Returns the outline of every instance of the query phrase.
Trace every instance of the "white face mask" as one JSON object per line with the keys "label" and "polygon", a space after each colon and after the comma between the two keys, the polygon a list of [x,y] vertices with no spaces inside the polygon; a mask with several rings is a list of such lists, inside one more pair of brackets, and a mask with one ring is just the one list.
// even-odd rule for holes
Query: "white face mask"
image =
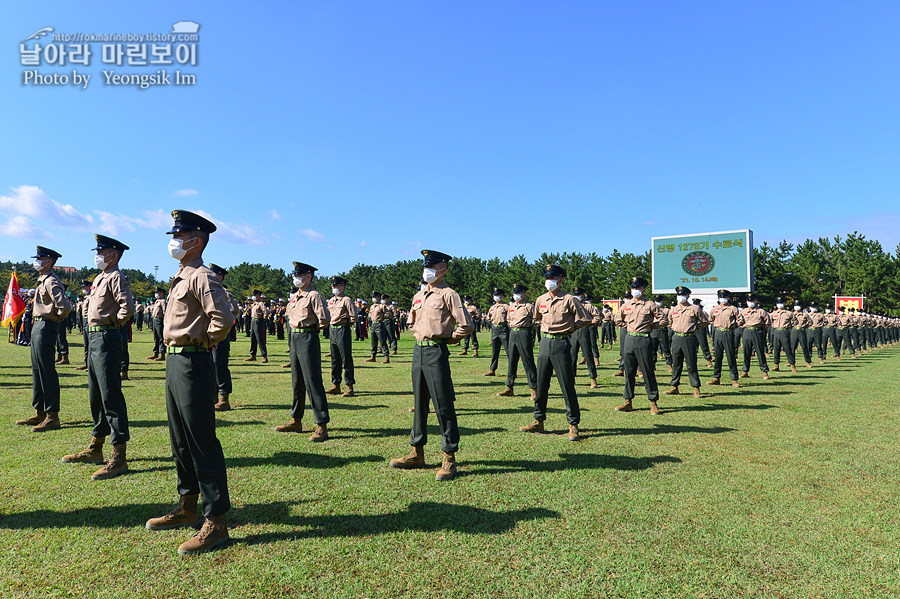
{"label": "white face mask", "polygon": [[776,306],[779,309],[784,309],[785,305],[786,304],[781,303],[777,303]]}
{"label": "white face mask", "polygon": [[634,299],[638,299],[642,297],[643,293],[640,289],[632,289],[632,298]]}
{"label": "white face mask", "polygon": [[433,283],[438,279],[436,269],[425,267],[423,271],[422,279],[428,283]]}
{"label": "white face mask", "polygon": [[808,310],[812,313],[814,313],[818,310],[814,307],[812,307]]}
{"label": "white face mask", "polygon": [[656,305],[660,308],[664,307],[663,306],[663,303],[661,302],[656,302]]}
{"label": "white face mask", "polygon": [[94,261],[95,267],[101,270],[105,270],[108,264],[104,256],[97,253],[94,257]]}
{"label": "white face mask", "polygon": [[331,292],[332,290],[332,294],[336,296],[339,295],[340,291],[340,289],[336,287],[332,287]]}
{"label": "white face mask", "polygon": [[186,254],[188,250],[183,247],[185,240],[173,238],[169,241],[168,248],[169,252],[172,257],[177,260],[181,260]]}
{"label": "white face mask", "polygon": [[35,270],[40,271],[42,270],[43,266],[43,262],[41,259],[37,259],[33,262],[32,266]]}
{"label": "white face mask", "polygon": [[502,297],[503,296],[498,295],[494,295],[493,298],[495,302],[497,302],[501,301]]}
{"label": "white face mask", "polygon": [[513,299],[516,301],[521,301],[523,297],[523,294],[519,293],[514,293],[513,295]]}
{"label": "white face mask", "polygon": [[680,295],[676,297],[679,303],[686,303],[688,299],[688,296],[684,295]]}
{"label": "white face mask", "polygon": [[428,285],[425,283],[421,284],[420,285],[420,291],[427,291]]}
{"label": "white face mask", "polygon": [[730,299],[726,298],[720,298],[719,297],[718,302],[720,305],[724,305],[728,303]]}
{"label": "white face mask", "polygon": [[756,302],[752,301],[748,301],[747,303],[747,307],[750,308],[755,308],[756,306]]}
{"label": "white face mask", "polygon": [[383,299],[379,302],[384,305],[385,303],[386,305],[386,300]]}
{"label": "white face mask", "polygon": [[557,289],[559,284],[560,283],[556,280],[552,279],[546,279],[545,282],[545,288],[549,291],[553,291]]}
{"label": "white face mask", "polygon": [[825,312],[826,314],[830,314],[833,312],[829,309],[826,309]]}
{"label": "white face mask", "polygon": [[292,278],[293,285],[298,288],[302,288],[303,284],[303,278],[294,275]]}
{"label": "white face mask", "polygon": [[801,311],[801,307],[799,306],[794,306],[794,311],[799,312]]}

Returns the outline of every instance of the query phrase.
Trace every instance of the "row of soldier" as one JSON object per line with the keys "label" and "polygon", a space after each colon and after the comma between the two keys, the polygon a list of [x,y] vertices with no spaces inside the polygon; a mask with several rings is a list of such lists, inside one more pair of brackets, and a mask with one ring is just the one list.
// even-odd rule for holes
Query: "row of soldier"
{"label": "row of soldier", "polygon": [[[166,403],[180,498],[178,508],[145,524],[151,531],[203,523],[199,533],[180,546],[179,553],[197,553],[222,544],[229,538],[224,514],[230,509],[223,451],[215,435],[214,409],[228,409],[228,391],[223,393],[223,379],[228,378],[229,338],[243,309],[222,284],[226,269],[203,265],[202,254],[216,225],[193,213],[174,210],[169,253],[182,265],[162,303],[162,344],[155,353],[166,362]],[[522,361],[534,406],[532,423],[520,428],[521,432],[543,432],[551,378],[556,375],[566,407],[569,440],[580,441],[580,410],[575,383],[577,353],[583,351],[596,386],[591,327],[604,324],[604,312],[593,307],[579,288],[571,295],[564,290],[565,270],[556,264],[544,268],[545,292],[529,303],[525,285],[516,285],[510,304],[499,290],[486,316],[491,323],[492,364],[486,375],[494,376],[500,347],[506,347],[508,362],[507,386],[498,395],[514,395],[518,360]],[[668,392],[676,394],[684,364],[696,395],[700,395],[697,371],[698,332],[713,324],[717,384],[723,359],[734,362],[734,329],[743,327],[742,339],[749,339],[759,359],[765,354],[760,337],[769,317],[760,315],[759,326],[729,302],[730,294],[722,289],[719,304],[707,315],[690,300],[690,289],[679,287],[677,304],[668,310],[645,297],[648,282],[638,276],[631,279],[631,297],[608,322],[619,326],[625,402],[615,409],[631,412],[637,374],[641,372],[653,415],[659,414],[655,367],[660,342],[671,329],[672,385]],[[423,276],[408,313],[408,324],[415,337],[411,368],[414,403],[409,455],[389,461],[392,468],[425,468],[426,421],[432,408],[438,418],[443,458],[435,478],[440,481],[456,478],[459,438],[448,346],[462,342],[475,331],[471,308],[443,282],[452,258],[442,252],[423,250]],[[136,310],[128,285],[117,264],[128,247],[113,238],[97,235],[95,265],[103,272],[93,281],[83,308],[90,404],[94,425],[88,449],[62,457],[64,462],[102,464],[92,477],[101,480],[127,473],[126,446],[129,439],[127,409],[121,386],[123,356],[127,346],[123,331]],[[330,416],[326,395],[340,393],[341,376],[349,394],[353,395],[352,328],[359,320],[359,309],[345,293],[346,279],[332,277],[332,297],[326,301],[312,286],[315,267],[294,261],[294,292],[286,305],[293,401],[288,421],[274,429],[282,433],[300,433],[308,396],[315,426],[310,441],[327,441]],[[41,274],[35,300],[35,326],[32,356],[34,415],[16,424],[31,424],[37,432],[59,428],[59,386],[52,358],[59,325],[73,308],[52,269],[59,254],[39,246],[35,267]],[[372,362],[379,347],[387,360],[388,332],[383,332],[388,302],[376,294],[367,312],[373,343]],[[266,325],[258,292],[249,323],[261,354]],[[333,386],[324,389],[319,337],[328,330]],[[897,319],[881,319],[884,344],[897,342]],[[771,317],[777,344],[787,321],[795,323],[793,313],[784,318],[778,311]],[[103,446],[108,436],[114,448],[110,460],[103,460]],[[532,352],[536,336],[540,338],[537,360]],[[202,519],[197,500],[203,496]]]}

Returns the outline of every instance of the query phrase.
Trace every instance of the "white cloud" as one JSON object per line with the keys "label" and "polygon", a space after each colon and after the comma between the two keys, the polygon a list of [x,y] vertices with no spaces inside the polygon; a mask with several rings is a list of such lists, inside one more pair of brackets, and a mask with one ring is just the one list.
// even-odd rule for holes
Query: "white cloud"
{"label": "white cloud", "polygon": [[207,212],[199,209],[193,211],[215,223],[217,227],[217,231],[215,234],[215,239],[239,244],[262,245],[268,245],[267,237],[254,227],[247,225],[240,225],[218,220]]}
{"label": "white cloud", "polygon": [[27,216],[14,216],[5,223],[0,226],[0,235],[16,237],[27,239],[42,239],[47,237],[46,233],[35,225]]}
{"label": "white cloud", "polygon": [[125,232],[132,232],[139,228],[154,229],[166,228],[173,223],[170,215],[159,208],[157,211],[144,210],[141,217],[133,217],[121,214],[95,210],[100,221],[100,225],[99,229],[101,233],[112,235],[116,235]]}
{"label": "white cloud", "polygon": [[323,234],[309,228],[300,229],[300,233],[312,241],[319,242],[325,241],[328,238]]}
{"label": "white cloud", "polygon": [[182,197],[187,197],[196,195],[199,193],[196,189],[187,188],[186,189],[176,190],[173,194]]}
{"label": "white cloud", "polygon": [[270,219],[275,220],[280,220],[281,216],[276,210],[272,209],[269,213],[269,215]]}
{"label": "white cloud", "polygon": [[84,228],[93,223],[93,217],[79,212],[70,204],[62,204],[48,197],[45,192],[36,186],[24,185],[12,189],[11,196],[0,196],[0,212],[6,215],[19,215],[50,222],[57,225],[73,228]]}
{"label": "white cloud", "polygon": [[359,244],[360,246],[365,247],[367,244],[368,243],[364,240],[361,240]]}

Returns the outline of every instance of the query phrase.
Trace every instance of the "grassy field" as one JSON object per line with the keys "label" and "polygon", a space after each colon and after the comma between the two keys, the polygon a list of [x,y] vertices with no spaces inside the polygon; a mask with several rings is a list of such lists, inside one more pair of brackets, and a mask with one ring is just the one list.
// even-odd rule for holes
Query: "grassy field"
{"label": "grassy field", "polygon": [[[143,522],[169,510],[177,499],[166,421],[162,363],[147,362],[151,336],[145,329],[131,345],[132,379],[124,384],[133,433],[128,449],[131,474],[108,481],[91,481],[92,466],[62,464],[61,455],[85,448],[91,429],[86,374],[61,366],[63,430],[38,435],[12,423],[32,411],[29,349],[0,344],[0,494],[0,597],[594,597],[897,597],[900,593],[900,524],[893,518],[900,503],[900,449],[898,445],[900,348],[891,348],[762,381],[756,368],[742,389],[704,387],[704,398],[662,398],[663,416],[650,416],[645,396],[638,395],[634,414],[612,411],[621,400],[622,378],[612,378],[617,351],[602,351],[599,389],[589,391],[584,366],[578,370],[584,441],[568,442],[563,402],[554,381],[546,435],[528,435],[516,430],[532,419],[523,372],[517,398],[499,398],[504,377],[484,378],[488,358],[451,357],[461,431],[460,478],[447,484],[433,480],[440,461],[439,435],[433,415],[425,454],[434,468],[420,471],[394,471],[386,462],[409,451],[411,337],[405,336],[391,365],[362,363],[369,345],[355,343],[358,397],[331,401],[331,441],[314,445],[305,435],[277,434],[271,428],[289,418],[290,382],[285,342],[269,340],[270,364],[244,364],[250,342],[241,335],[232,350],[233,410],[220,416],[218,433],[229,465],[231,544],[223,550],[191,558],[178,557],[176,549],[191,531],[147,532]],[[73,357],[81,357],[80,334],[71,336]],[[308,409],[304,425],[311,431],[313,414]],[[660,364],[660,387],[669,380]]]}

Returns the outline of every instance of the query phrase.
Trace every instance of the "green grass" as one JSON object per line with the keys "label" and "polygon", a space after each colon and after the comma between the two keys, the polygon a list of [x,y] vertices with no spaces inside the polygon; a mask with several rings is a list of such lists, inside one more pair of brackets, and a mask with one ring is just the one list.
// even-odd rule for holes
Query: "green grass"
{"label": "green grass", "polygon": [[[147,362],[151,336],[145,329],[131,346],[132,380],[124,383],[133,433],[128,449],[131,474],[108,481],[91,481],[92,466],[62,464],[61,455],[86,447],[91,427],[85,374],[61,366],[63,430],[38,435],[11,423],[30,413],[31,379],[28,349],[0,344],[0,495],[0,597],[669,597],[896,597],[900,592],[900,528],[896,521],[900,459],[897,437],[900,348],[894,347],[762,381],[756,368],[742,389],[704,387],[705,398],[662,398],[663,416],[651,417],[645,396],[638,395],[635,414],[613,412],[621,397],[622,379],[612,377],[616,351],[603,351],[599,389],[589,391],[583,365],[578,379],[584,441],[568,442],[562,398],[553,382],[547,427],[557,434],[527,435],[516,429],[532,420],[523,373],[518,398],[498,398],[504,377],[484,378],[488,358],[451,357],[461,431],[460,478],[445,484],[433,480],[440,461],[439,435],[432,415],[426,455],[433,468],[421,471],[394,471],[386,461],[409,452],[411,337],[405,336],[391,365],[365,364],[368,344],[355,343],[358,397],[331,401],[331,440],[321,445],[271,430],[289,417],[290,381],[284,342],[269,340],[270,364],[244,364],[249,343],[242,335],[233,347],[234,410],[220,416],[218,433],[229,464],[231,544],[223,550],[186,559],[175,552],[190,531],[147,532],[144,521],[168,511],[177,499],[166,421],[162,363]],[[72,335],[72,356],[80,357],[80,336]],[[658,372],[662,387],[667,380],[663,363]]]}

